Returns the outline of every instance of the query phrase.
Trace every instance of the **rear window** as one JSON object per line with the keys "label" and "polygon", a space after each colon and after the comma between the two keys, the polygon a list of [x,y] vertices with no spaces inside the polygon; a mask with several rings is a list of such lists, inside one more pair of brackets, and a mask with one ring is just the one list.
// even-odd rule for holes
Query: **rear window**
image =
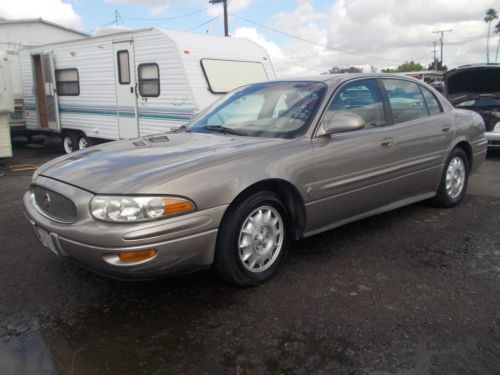
{"label": "rear window", "polygon": [[258,62],[254,62],[227,60],[206,59],[201,59],[201,65],[211,92],[214,93],[226,93],[239,87],[268,80],[268,78],[264,66]]}
{"label": "rear window", "polygon": [[439,103],[435,96],[430,91],[423,87],[421,87],[422,92],[424,96],[430,115],[433,115],[441,113],[441,108]]}
{"label": "rear window", "polygon": [[413,82],[395,79],[384,79],[382,81],[388,96],[393,116],[394,123],[397,124],[411,121],[428,116],[428,113],[425,101],[418,84]]}

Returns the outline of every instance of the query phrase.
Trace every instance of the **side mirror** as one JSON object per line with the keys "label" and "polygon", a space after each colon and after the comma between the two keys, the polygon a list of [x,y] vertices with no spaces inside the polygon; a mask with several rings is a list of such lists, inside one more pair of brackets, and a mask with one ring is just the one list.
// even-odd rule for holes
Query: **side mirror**
{"label": "side mirror", "polygon": [[360,116],[354,113],[350,112],[343,112],[339,113],[336,113],[330,118],[323,123],[323,134],[331,134],[347,132],[357,130],[364,128],[365,124],[365,120]]}

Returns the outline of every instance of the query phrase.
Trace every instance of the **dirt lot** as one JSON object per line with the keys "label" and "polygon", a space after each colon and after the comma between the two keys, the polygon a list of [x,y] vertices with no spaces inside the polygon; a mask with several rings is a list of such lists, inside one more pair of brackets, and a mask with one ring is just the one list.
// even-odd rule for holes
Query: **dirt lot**
{"label": "dirt lot", "polygon": [[[267,284],[253,289],[238,289],[218,281],[208,272],[153,282],[132,283],[109,280],[86,271],[42,247],[22,213],[21,198],[31,179],[31,172],[12,172],[0,169],[0,369],[1,374],[194,373],[303,373],[498,374],[500,367],[500,154],[491,155],[471,181],[469,192],[461,205],[453,209],[441,210],[422,203],[371,218],[295,243],[284,270]],[[62,153],[56,144],[45,148],[15,147],[15,158],[4,160],[0,165],[28,163],[39,164]]]}

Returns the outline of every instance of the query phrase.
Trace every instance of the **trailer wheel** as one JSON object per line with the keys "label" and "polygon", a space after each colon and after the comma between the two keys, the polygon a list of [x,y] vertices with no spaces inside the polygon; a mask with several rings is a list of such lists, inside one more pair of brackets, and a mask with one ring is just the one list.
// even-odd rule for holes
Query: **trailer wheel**
{"label": "trailer wheel", "polygon": [[83,133],[81,133],[80,135],[79,133],[77,144],[79,150],[82,150],[92,146],[92,143],[90,139]]}
{"label": "trailer wheel", "polygon": [[62,145],[64,150],[67,154],[72,153],[72,152],[77,150],[78,141],[76,136],[72,133],[64,133],[62,137]]}

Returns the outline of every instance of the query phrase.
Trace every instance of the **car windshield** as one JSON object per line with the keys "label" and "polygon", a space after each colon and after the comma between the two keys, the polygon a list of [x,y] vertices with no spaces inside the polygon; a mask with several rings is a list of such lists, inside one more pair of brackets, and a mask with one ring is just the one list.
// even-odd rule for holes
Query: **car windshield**
{"label": "car windshield", "polygon": [[230,93],[210,107],[196,118],[186,131],[193,132],[217,132],[235,135],[282,138],[293,138],[305,132],[309,125],[326,92],[326,85],[319,82],[266,82],[242,87]]}

